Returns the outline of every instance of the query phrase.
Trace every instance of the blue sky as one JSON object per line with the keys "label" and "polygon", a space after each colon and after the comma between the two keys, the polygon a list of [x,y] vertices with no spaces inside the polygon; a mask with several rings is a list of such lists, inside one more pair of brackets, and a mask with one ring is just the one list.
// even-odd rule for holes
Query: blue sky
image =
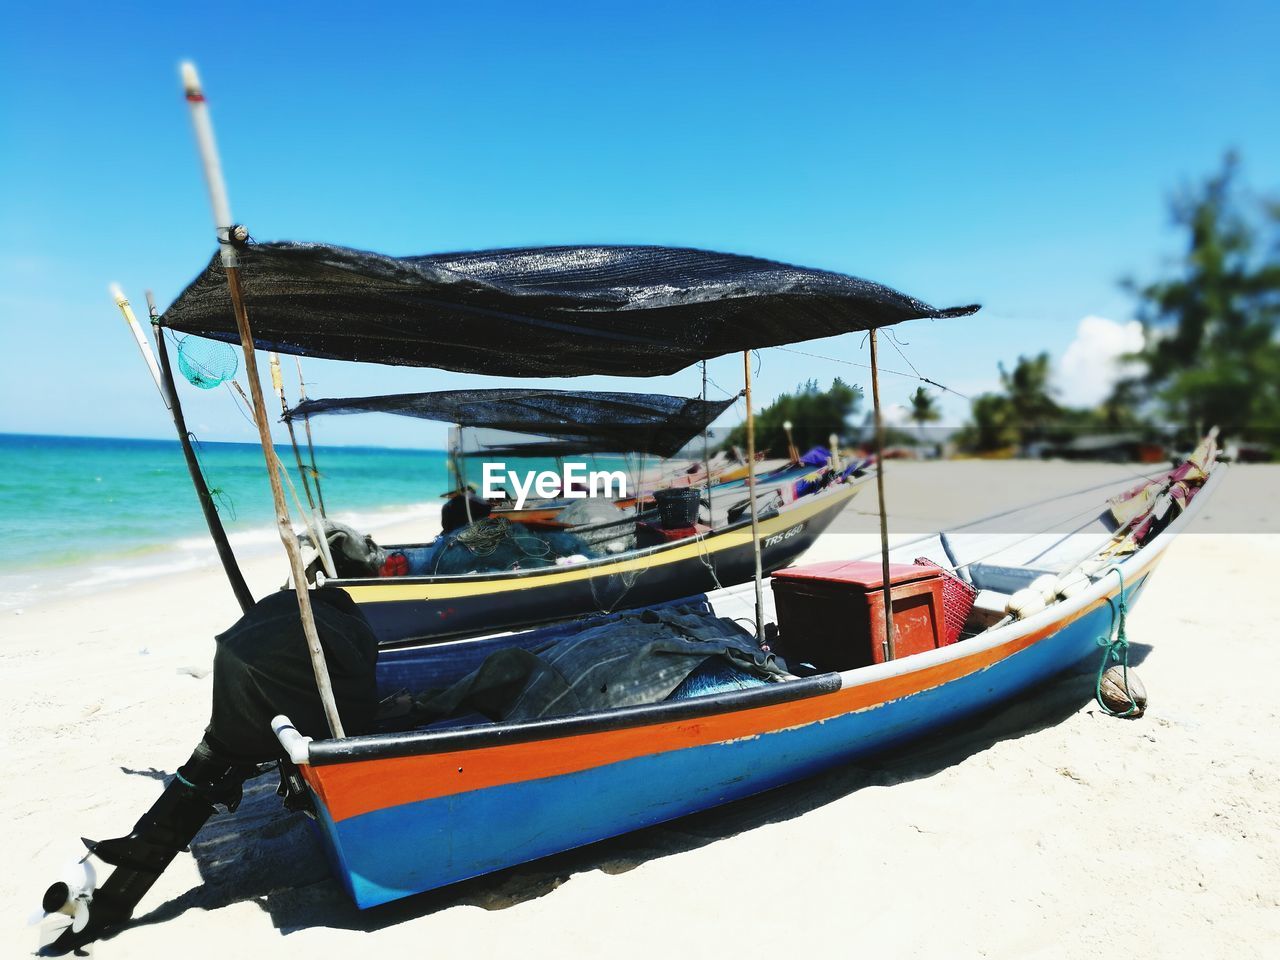
{"label": "blue sky", "polygon": [[[1227,147],[1241,150],[1247,179],[1260,189],[1280,182],[1278,10],[1276,3],[1044,4],[335,4],[229,6],[25,4],[10,10],[0,48],[0,344],[0,431],[167,437],[172,429],[105,289],[116,279],[139,304],[148,285],[165,305],[209,258],[214,241],[176,69],[181,58],[195,59],[206,84],[236,216],[259,238],[324,240],[396,254],[557,243],[668,243],[752,254],[869,277],[940,305],[983,302],[977,318],[900,327],[905,352],[923,374],[970,394],[994,383],[997,361],[1043,350],[1067,354],[1085,316],[1127,320],[1133,307],[1116,280],[1157,273],[1176,249],[1165,200],[1179,185],[1211,172]],[[474,378],[429,371],[305,363],[313,397],[477,385]],[[439,445],[445,429],[370,416],[320,424],[321,441]],[[757,392],[765,400],[809,377],[864,379],[861,369],[769,349],[763,353]],[[189,420],[205,440],[254,437],[223,390],[186,397]],[[585,378],[574,385],[696,393],[694,370],[652,382]],[[861,338],[847,337],[798,347],[856,362],[867,359]],[[714,360],[711,377],[729,391],[739,389],[740,360]],[[886,376],[885,401],[902,402],[916,383]],[[948,398],[949,420],[963,419],[966,403]],[[907,369],[890,347],[883,365]]]}

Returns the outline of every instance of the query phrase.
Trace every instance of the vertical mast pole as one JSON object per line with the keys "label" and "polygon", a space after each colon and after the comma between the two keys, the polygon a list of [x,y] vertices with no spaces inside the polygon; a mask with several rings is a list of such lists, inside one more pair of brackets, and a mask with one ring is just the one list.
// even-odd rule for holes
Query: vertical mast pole
{"label": "vertical mast pole", "polygon": [[[712,482],[710,470],[709,447],[709,424],[703,427],[705,486],[707,497],[709,527],[714,530],[715,525],[714,507],[712,501]],[[707,361],[701,361],[702,386],[702,399],[705,406],[707,399]]]}
{"label": "vertical mast pole", "polygon": [[169,392],[166,388],[155,356],[137,320],[130,303],[124,294],[119,284],[111,283],[110,292],[133,336],[166,408],[172,411],[173,407]]}
{"label": "vertical mast pole", "polygon": [[265,410],[265,403],[256,361],[255,346],[241,287],[237,253],[233,243],[247,238],[247,232],[234,226],[206,102],[193,63],[183,63],[182,78],[207,183],[224,272],[245,359],[245,369],[253,404],[253,413],[266,463],[279,535],[289,560],[303,629],[321,702],[333,737],[344,738],[344,733],[312,610],[301,549],[291,523]]}
{"label": "vertical mast pole", "polygon": [[750,360],[750,351],[743,351],[747,434],[748,482],[751,526],[755,569],[754,580],[756,632],[757,640],[763,642],[764,636],[762,584],[762,564],[759,534],[758,508],[756,495],[755,456],[755,440],[752,401],[752,378]]}
{"label": "vertical mast pole", "polygon": [[310,508],[314,513],[316,506],[316,502],[312,494],[306,471],[298,444],[292,419],[288,417],[288,406],[284,391],[283,380],[279,356],[274,350],[268,354],[272,384],[280,402],[282,413],[282,418],[286,424],[292,447],[307,501]]}
{"label": "vertical mast pole", "polygon": [[894,659],[896,655],[893,625],[887,518],[884,481],[884,430],[879,391],[878,370],[877,330],[873,328],[869,334],[875,437],[876,467],[882,566],[884,619],[884,638],[882,652],[885,662]]}
{"label": "vertical mast pole", "polygon": [[[162,332],[156,328],[159,364],[137,321],[132,308],[118,284],[113,284],[110,292],[131,330],[171,416],[191,479],[207,526],[230,586],[242,611],[246,612],[254,605],[254,599],[242,575],[192,446],[174,381]],[[156,323],[157,315],[152,295],[148,290],[147,297],[152,324]]]}
{"label": "vertical mast pole", "polygon": [[[321,488],[320,477],[317,466],[309,415],[303,417],[311,470],[311,478],[314,483],[321,517],[327,516]],[[302,374],[300,357],[294,356],[299,382],[299,402],[304,402],[308,399],[305,387],[305,381]]]}

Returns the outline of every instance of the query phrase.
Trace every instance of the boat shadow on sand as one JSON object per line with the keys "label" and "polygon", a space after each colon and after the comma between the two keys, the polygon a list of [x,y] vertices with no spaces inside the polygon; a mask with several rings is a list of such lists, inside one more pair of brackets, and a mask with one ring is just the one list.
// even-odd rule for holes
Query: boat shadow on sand
{"label": "boat shadow on sand", "polygon": [[[580,873],[621,874],[653,860],[690,851],[766,825],[793,819],[869,786],[885,786],[930,777],[1005,740],[1013,740],[1062,723],[1094,698],[1094,673],[1087,671],[1062,675],[1015,703],[987,712],[877,760],[847,765],[782,788],[660,825],[363,911],[357,909],[332,877],[317,834],[305,816],[285,813],[275,793],[276,777],[273,772],[247,782],[242,806],[234,813],[213,816],[191,846],[203,883],[139,916],[122,929],[171,921],[191,909],[212,910],[251,900],[263,909],[282,932],[318,927],[373,931],[461,905],[499,910],[548,895]],[[1152,648],[1135,642],[1130,649],[1131,664],[1140,664]],[[152,771],[125,771],[152,777]]]}

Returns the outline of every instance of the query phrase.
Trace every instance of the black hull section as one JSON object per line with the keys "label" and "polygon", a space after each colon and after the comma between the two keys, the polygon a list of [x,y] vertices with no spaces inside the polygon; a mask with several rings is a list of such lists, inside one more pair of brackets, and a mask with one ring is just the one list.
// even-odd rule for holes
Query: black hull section
{"label": "black hull section", "polygon": [[[607,567],[594,577],[565,576],[556,570],[528,578],[528,586],[496,592],[482,592],[431,599],[411,599],[368,602],[360,589],[351,590],[384,648],[413,645],[540,624],[562,619],[648,606],[749,581],[754,575],[754,558],[751,540],[718,547],[714,536],[703,540],[703,551],[676,560],[661,560],[639,570],[610,573]],[[762,567],[765,575],[796,562],[851,499],[841,496],[828,507],[769,536],[762,536]]]}

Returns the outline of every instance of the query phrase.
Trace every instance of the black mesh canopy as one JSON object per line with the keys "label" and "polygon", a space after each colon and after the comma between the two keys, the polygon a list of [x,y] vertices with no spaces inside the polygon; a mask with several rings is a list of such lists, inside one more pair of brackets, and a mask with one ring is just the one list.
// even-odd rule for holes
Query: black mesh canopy
{"label": "black mesh canopy", "polygon": [[[940,310],[879,284],[845,275],[741,256],[688,249],[644,246],[546,247],[397,258],[328,245],[288,242],[253,244],[240,253],[240,275],[256,343],[260,348],[314,357],[440,368],[459,372],[520,377],[589,375],[652,376],[674,373],[698,361],[732,352],[867,330],[913,319],[963,316],[978,310],[976,306]],[[178,331],[235,343],[238,339],[222,265],[217,256],[165,312],[162,324]]]}
{"label": "black mesh canopy", "polygon": [[526,443],[487,443],[482,439],[469,439],[464,433],[460,451],[461,456],[478,457],[490,457],[499,456],[533,458],[560,458],[573,456],[584,452],[595,453],[644,453],[649,451],[584,450],[581,445],[569,440],[539,440],[535,438]]}
{"label": "black mesh canopy", "polygon": [[571,446],[575,452],[647,453],[665,457],[674,455],[736,401],[736,397],[709,401],[656,394],[516,388],[448,391],[366,397],[306,400],[286,413],[286,420],[320,415],[382,412],[456,424],[463,427],[482,427],[572,442],[547,448],[563,452]]}

